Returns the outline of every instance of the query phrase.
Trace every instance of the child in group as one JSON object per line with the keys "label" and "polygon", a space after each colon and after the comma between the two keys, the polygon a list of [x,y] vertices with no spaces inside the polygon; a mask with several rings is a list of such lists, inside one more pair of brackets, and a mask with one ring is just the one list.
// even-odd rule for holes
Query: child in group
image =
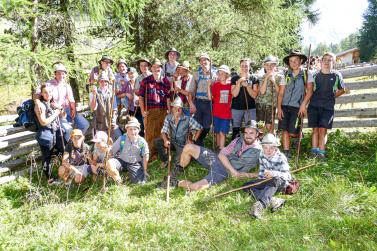
{"label": "child in group", "polygon": [[273,133],[273,124],[275,120],[276,101],[279,90],[279,86],[285,84],[285,80],[284,76],[280,75],[277,70],[278,59],[274,56],[270,55],[264,59],[263,64],[264,69],[265,73],[262,78],[259,90],[259,93],[256,99],[256,115],[258,123],[263,122],[265,128],[268,132]]}
{"label": "child in group", "polygon": [[263,138],[261,143],[262,147],[262,151],[259,158],[260,169],[259,170],[258,179],[246,183],[243,185],[248,185],[258,183],[267,179],[269,180],[258,185],[254,186],[247,190],[256,201],[251,208],[250,215],[258,219],[262,218],[263,210],[270,206],[273,212],[280,208],[284,204],[285,200],[280,198],[272,197],[278,192],[284,191],[292,178],[289,170],[290,168],[286,156],[278,150],[280,143],[276,137],[272,134],[268,133]]}
{"label": "child in group", "polygon": [[334,54],[330,52],[326,52],[322,57],[321,62],[321,67],[320,71],[314,74],[314,91],[308,107],[308,127],[313,128],[312,137],[312,146],[311,155],[314,157],[318,157],[324,159],[326,153],[325,148],[327,136],[327,130],[332,128],[334,113],[335,99],[345,93],[345,85],[341,73],[333,70],[333,68],[336,58]]}
{"label": "child in group", "polygon": [[93,180],[95,181],[97,177],[97,175],[99,175],[103,174],[105,157],[107,152],[110,151],[110,145],[108,145],[108,135],[103,131],[97,131],[94,137],[91,141],[95,143],[94,147],[93,152],[91,167],[93,174]]}
{"label": "child in group", "polygon": [[209,80],[208,90],[209,96],[212,97],[213,103],[213,115],[214,131],[216,134],[216,140],[217,146],[220,150],[224,148],[226,135],[229,131],[230,127],[230,122],[232,118],[231,107],[232,96],[231,93],[231,88],[232,86],[229,80],[231,72],[228,66],[224,65],[221,65],[218,70],[218,80],[211,86]]}
{"label": "child in group", "polygon": [[66,147],[63,155],[62,164],[59,168],[58,173],[59,177],[67,184],[71,182],[74,178],[75,183],[79,184],[83,182],[87,176],[91,173],[91,168],[89,164],[91,160],[90,148],[84,141],[85,137],[80,129],[74,129],[71,133],[70,139]]}

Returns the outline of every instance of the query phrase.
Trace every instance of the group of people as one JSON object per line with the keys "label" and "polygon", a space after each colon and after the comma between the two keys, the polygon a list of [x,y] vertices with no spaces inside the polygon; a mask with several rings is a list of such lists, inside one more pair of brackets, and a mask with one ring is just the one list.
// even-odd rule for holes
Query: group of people
{"label": "group of people", "polygon": [[[309,127],[313,128],[311,156],[323,158],[327,155],[325,150],[327,130],[332,128],[334,114],[335,98],[343,94],[345,89],[341,74],[333,69],[335,54],[325,53],[320,60],[320,70],[303,69],[308,57],[298,51],[293,51],[282,60],[288,68],[284,73],[278,70],[278,58],[270,55],[263,60],[263,74],[252,74],[250,67],[251,60],[247,58],[240,59],[240,74],[232,74],[228,65],[214,66],[208,54],[203,53],[198,57],[199,67],[194,71],[187,60],[178,64],[181,54],[173,47],[165,53],[165,64],[157,59],[150,61],[146,58],[140,58],[136,63],[137,69],[129,66],[123,58],[116,63],[117,74],[113,73],[112,65],[114,61],[108,56],[104,55],[90,73],[87,89],[90,93],[89,105],[93,115],[92,123],[94,147],[92,151],[84,141],[90,123],[76,111],[72,90],[65,78],[68,72],[63,64],[55,64],[55,78],[41,85],[34,96],[36,116],[39,124],[37,140],[41,148],[43,169],[49,183],[57,182],[51,172],[51,158],[54,153],[62,154],[62,164],[57,173],[62,181],[81,183],[90,175],[94,178],[105,173],[118,184],[122,183],[121,172],[127,172],[131,183],[145,183],[148,177],[148,162],[159,157],[162,169],[168,165],[170,150],[175,150],[175,161],[169,178],[161,182],[160,187],[166,187],[169,179],[171,184],[192,191],[202,189],[223,181],[229,177],[240,179],[259,178],[250,182],[268,181],[252,187],[249,192],[256,200],[250,212],[254,217],[260,218],[264,209],[271,207],[274,211],[283,205],[284,200],[274,197],[275,193],[284,190],[291,180],[288,161],[291,156],[291,137],[298,137],[300,121],[307,113]],[[178,176],[190,163],[193,158],[208,170],[208,174],[200,181],[178,180]],[[216,145],[212,150],[204,148],[204,141],[212,127]],[[282,143],[282,153],[278,148],[281,142],[275,134],[274,125],[277,116]],[[226,146],[226,138],[232,125],[232,141]],[[258,165],[260,172],[249,172]]]}

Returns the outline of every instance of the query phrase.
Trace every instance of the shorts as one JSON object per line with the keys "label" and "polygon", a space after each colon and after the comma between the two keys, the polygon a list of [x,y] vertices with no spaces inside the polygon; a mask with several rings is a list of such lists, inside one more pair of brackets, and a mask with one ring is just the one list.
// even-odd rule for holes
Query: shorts
{"label": "shorts", "polygon": [[85,165],[75,166],[75,168],[86,178],[88,175],[92,173],[91,166],[87,164],[83,164]]}
{"label": "shorts", "polygon": [[279,130],[287,131],[292,134],[296,134],[299,133],[300,129],[300,121],[298,116],[299,108],[288,106],[282,106],[282,110],[284,116],[282,120],[279,120],[278,127]]}
{"label": "shorts", "polygon": [[311,128],[321,128],[332,129],[333,122],[334,118],[334,110],[332,109],[328,109],[321,107],[317,107],[309,106],[308,109],[308,127]]}
{"label": "shorts", "polygon": [[232,126],[236,128],[240,128],[243,120],[245,124],[249,121],[251,120],[255,120],[256,118],[256,109],[254,108],[255,109],[244,110],[240,110],[232,109]]}
{"label": "shorts", "polygon": [[[257,122],[262,121],[266,124],[272,124],[272,106],[270,105],[256,103],[256,120]],[[274,106],[274,120],[275,118],[275,113],[276,109]]]}
{"label": "shorts", "polygon": [[230,119],[222,119],[215,116],[213,117],[214,121],[214,131],[215,133],[219,133],[221,132],[225,134],[227,134],[229,132],[230,128]]}
{"label": "shorts", "polygon": [[210,171],[209,172],[208,175],[203,178],[204,179],[211,185],[221,182],[229,177],[229,175],[227,171],[216,154],[210,150],[203,147],[200,147],[200,152],[199,157],[195,160]]}
{"label": "shorts", "polygon": [[128,176],[132,184],[133,183],[141,183],[145,181],[145,179],[144,170],[141,162],[131,163],[126,162],[123,160],[119,158],[111,158],[110,160],[109,158],[109,163],[111,166],[116,168],[119,172],[123,172],[126,171],[128,172]]}

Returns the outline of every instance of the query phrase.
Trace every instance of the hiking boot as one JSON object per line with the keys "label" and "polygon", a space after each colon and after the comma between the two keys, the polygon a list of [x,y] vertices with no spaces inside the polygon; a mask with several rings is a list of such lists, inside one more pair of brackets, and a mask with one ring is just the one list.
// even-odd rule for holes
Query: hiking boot
{"label": "hiking boot", "polygon": [[317,158],[318,156],[318,150],[320,149],[316,148],[312,148],[309,154],[310,157],[313,158]]}
{"label": "hiking boot", "polygon": [[[177,178],[176,177],[172,177],[171,175],[170,180],[170,187],[176,187],[178,186],[178,182],[179,182]],[[167,187],[167,176],[165,176],[163,181],[158,185],[159,188],[166,189]]]}
{"label": "hiking boot", "polygon": [[258,201],[254,203],[251,208],[249,214],[253,217],[257,219],[262,219],[263,212],[264,208],[261,202],[259,201]]}
{"label": "hiking boot", "polygon": [[159,169],[163,169],[167,167],[168,163],[167,161],[165,162],[161,162],[159,166]]}
{"label": "hiking boot", "polygon": [[271,211],[274,212],[281,208],[284,205],[285,201],[284,199],[275,197],[272,197],[270,201],[270,203]]}

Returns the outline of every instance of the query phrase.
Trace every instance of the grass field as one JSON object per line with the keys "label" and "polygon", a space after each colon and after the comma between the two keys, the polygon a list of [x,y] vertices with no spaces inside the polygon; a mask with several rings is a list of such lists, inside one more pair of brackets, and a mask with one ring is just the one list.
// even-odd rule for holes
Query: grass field
{"label": "grass field", "polygon": [[[31,187],[26,177],[0,187],[0,250],[69,250],[73,249],[96,250],[283,250],[377,250],[377,193],[376,189],[377,173],[377,161],[376,157],[377,133],[355,135],[350,137],[337,131],[329,136],[329,157],[328,161],[296,175],[302,185],[299,193],[293,196],[279,195],[287,199],[287,203],[280,211],[273,213],[266,212],[264,220],[254,220],[247,214],[253,200],[243,192],[234,193],[228,196],[216,199],[210,199],[213,195],[242,185],[243,181],[230,180],[207,190],[189,194],[178,188],[172,190],[170,204],[165,203],[165,190],[155,188],[166,171],[156,170],[159,163],[155,162],[150,166],[151,181],[143,186],[125,184],[119,188],[109,181],[109,191],[104,194],[100,193],[101,182],[93,184],[90,180],[80,186],[73,186],[69,191],[64,187],[47,187],[43,178],[40,185],[36,174]],[[192,164],[181,177],[196,180],[204,176],[207,172],[196,164]],[[304,140],[304,151],[308,152],[309,148],[308,134]],[[38,190],[41,195],[28,200],[29,190],[35,194]],[[303,156],[300,166],[313,162]]]}

